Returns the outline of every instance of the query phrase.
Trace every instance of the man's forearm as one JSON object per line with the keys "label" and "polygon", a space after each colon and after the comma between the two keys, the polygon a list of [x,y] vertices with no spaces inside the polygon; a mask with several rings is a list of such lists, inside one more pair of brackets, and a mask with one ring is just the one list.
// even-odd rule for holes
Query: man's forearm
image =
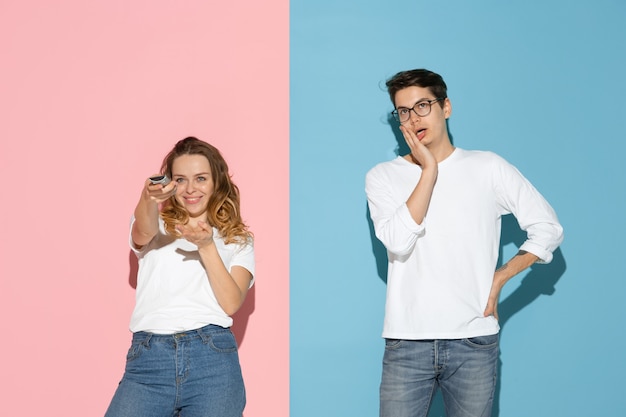
{"label": "man's forearm", "polygon": [[522,250],[520,250],[517,254],[499,268],[496,270],[496,274],[502,282],[502,285],[510,279],[519,273],[526,269],[539,260],[537,256],[529,252]]}

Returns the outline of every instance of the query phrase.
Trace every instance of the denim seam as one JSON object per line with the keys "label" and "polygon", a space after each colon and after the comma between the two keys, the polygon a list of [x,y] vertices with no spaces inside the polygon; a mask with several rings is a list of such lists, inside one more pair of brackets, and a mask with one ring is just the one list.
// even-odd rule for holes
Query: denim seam
{"label": "denim seam", "polygon": [[491,349],[498,346],[499,340],[499,338],[496,338],[496,341],[492,343],[488,344],[480,344],[472,342],[471,338],[464,338],[466,339],[462,339],[464,344],[465,344],[470,347],[478,349],[482,349],[486,350]]}

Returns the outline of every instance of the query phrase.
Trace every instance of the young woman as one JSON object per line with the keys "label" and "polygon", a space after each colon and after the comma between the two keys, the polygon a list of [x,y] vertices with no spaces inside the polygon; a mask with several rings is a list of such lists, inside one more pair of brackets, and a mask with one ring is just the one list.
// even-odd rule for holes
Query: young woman
{"label": "young woman", "polygon": [[134,213],[130,234],[130,244],[139,261],[135,306],[130,323],[133,339],[127,357],[125,373],[106,413],[106,417],[241,417],[245,402],[245,393],[235,340],[229,328],[232,323],[231,316],[240,308],[253,281],[254,267],[253,238],[240,216],[239,190],[231,180],[226,162],[215,147],[192,136],[178,142],[163,161],[161,173],[172,180],[166,184],[154,184],[147,179]]}

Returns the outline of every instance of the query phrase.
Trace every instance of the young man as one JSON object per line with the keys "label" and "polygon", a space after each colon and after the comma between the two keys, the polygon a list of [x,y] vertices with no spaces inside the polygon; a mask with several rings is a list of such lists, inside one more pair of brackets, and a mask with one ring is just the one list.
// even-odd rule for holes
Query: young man
{"label": "young man", "polygon": [[[490,417],[496,381],[499,335],[497,304],[501,289],[508,280],[534,263],[551,261],[553,252],[562,241],[562,228],[553,209],[518,170],[494,153],[455,148],[449,138],[446,121],[452,110],[445,83],[440,75],[424,69],[399,72],[386,83],[395,109],[393,113],[411,153],[373,167],[366,176],[366,193],[376,235],[386,247],[389,260],[384,328],[385,348],[380,396],[380,417],[426,417],[434,391],[440,387],[448,417]],[[512,213],[529,236],[516,255],[496,271],[502,216]]]}

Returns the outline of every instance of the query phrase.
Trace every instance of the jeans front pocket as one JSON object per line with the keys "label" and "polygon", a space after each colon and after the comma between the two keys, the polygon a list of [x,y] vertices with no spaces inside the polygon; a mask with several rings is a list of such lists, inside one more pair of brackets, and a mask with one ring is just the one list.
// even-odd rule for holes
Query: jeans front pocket
{"label": "jeans front pocket", "polygon": [[237,345],[236,341],[232,332],[228,330],[223,330],[225,331],[214,332],[210,334],[209,344],[212,349],[218,352],[226,353],[237,352]]}
{"label": "jeans front pocket", "polygon": [[499,334],[493,334],[495,335],[480,336],[464,339],[464,342],[471,347],[479,349],[489,349],[497,346],[499,341]]}
{"label": "jeans front pocket", "polygon": [[403,340],[401,339],[385,339],[385,349],[395,349],[399,347],[402,343]]}
{"label": "jeans front pocket", "polygon": [[133,343],[129,349],[127,354],[126,359],[129,362],[137,358],[141,353],[143,346],[141,343]]}
{"label": "jeans front pocket", "polygon": [[145,349],[149,349],[150,336],[145,337],[143,334],[134,334],[131,345],[127,353],[127,357],[126,358],[127,362],[133,361],[138,358]]}

